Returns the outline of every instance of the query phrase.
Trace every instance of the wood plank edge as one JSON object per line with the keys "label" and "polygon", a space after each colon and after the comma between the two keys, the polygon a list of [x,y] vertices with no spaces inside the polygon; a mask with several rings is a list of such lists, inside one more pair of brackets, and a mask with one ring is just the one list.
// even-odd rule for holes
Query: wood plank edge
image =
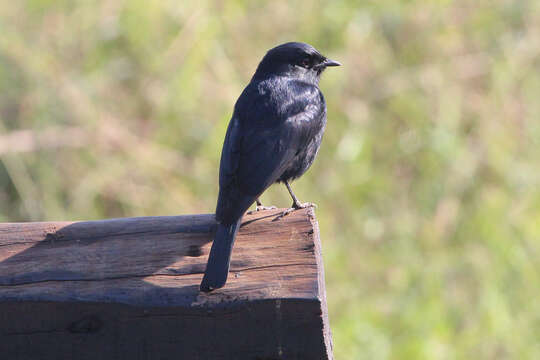
{"label": "wood plank edge", "polygon": [[322,244],[320,238],[320,232],[318,222],[315,216],[315,210],[312,206],[309,210],[307,214],[313,230],[313,241],[315,248],[315,256],[317,264],[318,284],[318,296],[320,301],[321,307],[323,326],[323,333],[327,354],[327,359],[332,360],[333,358],[333,344],[331,330],[329,322],[326,294],[325,281],[324,266],[322,254]]}

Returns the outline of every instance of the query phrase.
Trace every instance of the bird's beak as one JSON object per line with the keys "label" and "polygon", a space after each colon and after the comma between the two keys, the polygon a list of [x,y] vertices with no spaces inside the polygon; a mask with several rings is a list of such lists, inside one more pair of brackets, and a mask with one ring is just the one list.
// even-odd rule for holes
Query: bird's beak
{"label": "bird's beak", "polygon": [[341,66],[342,64],[336,61],[329,59],[325,59],[323,63],[324,66],[326,67],[337,66]]}

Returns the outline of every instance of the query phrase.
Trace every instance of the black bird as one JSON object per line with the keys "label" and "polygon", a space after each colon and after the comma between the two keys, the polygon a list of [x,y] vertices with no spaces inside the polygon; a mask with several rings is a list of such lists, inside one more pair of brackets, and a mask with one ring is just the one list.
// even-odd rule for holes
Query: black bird
{"label": "black bird", "polygon": [[309,203],[299,203],[288,182],[301,176],[310,166],[314,160],[320,146],[326,123],[326,106],[324,98],[318,86],[320,77],[326,67],[342,65],[327,58],[310,45],[298,42],[290,42],[278,46],[268,51],[258,66],[250,82],[237,100],[227,131],[223,146],[221,157],[219,183],[219,194],[216,211],[217,229],[210,253],[204,277],[199,290],[206,292],[223,287],[227,279],[232,248],[244,212],[256,201],[258,210],[262,207],[258,197],[274,182],[284,182],[293,200],[292,210],[313,205]]}

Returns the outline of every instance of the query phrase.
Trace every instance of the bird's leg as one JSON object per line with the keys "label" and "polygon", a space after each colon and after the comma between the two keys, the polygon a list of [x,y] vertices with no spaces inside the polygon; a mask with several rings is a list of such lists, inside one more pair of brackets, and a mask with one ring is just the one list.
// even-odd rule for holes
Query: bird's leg
{"label": "bird's leg", "polygon": [[287,180],[283,181],[287,188],[293,200],[293,202],[292,207],[282,212],[276,219],[276,220],[285,216],[289,214],[295,210],[310,207],[316,207],[316,204],[310,203],[311,202],[302,203],[300,202],[293,192],[292,189],[289,184]]}
{"label": "bird's leg", "polygon": [[256,209],[257,211],[264,210],[269,210],[276,209],[276,206],[263,206],[259,198],[256,199],[256,205],[257,203]]}
{"label": "bird's leg", "polygon": [[259,211],[276,209],[276,207],[274,206],[263,206],[259,198],[257,198],[256,201],[256,209],[251,211],[248,211],[247,214],[252,214]]}
{"label": "bird's leg", "polygon": [[316,205],[312,203],[308,202],[304,203],[301,203],[297,198],[293,192],[292,189],[289,184],[288,181],[284,181],[284,183],[286,186],[293,200],[292,209],[300,209],[310,207],[316,207]]}

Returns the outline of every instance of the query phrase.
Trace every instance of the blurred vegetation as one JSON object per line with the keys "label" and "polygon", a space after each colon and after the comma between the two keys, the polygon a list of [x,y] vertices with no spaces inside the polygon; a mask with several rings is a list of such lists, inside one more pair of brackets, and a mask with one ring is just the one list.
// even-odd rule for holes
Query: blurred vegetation
{"label": "blurred vegetation", "polygon": [[[59,220],[213,212],[217,191],[217,172],[222,141],[234,103],[266,50],[280,43],[293,40],[309,42],[345,66],[328,70],[320,83],[328,103],[329,123],[320,154],[311,171],[293,185],[301,200],[317,202],[324,249],[329,308],[336,359],[540,359],[540,99],[540,2],[532,0],[428,1],[210,1],[107,1],[25,0],[0,3],[0,221]],[[284,187],[274,186],[263,197],[263,202],[285,207],[291,202]]]}

